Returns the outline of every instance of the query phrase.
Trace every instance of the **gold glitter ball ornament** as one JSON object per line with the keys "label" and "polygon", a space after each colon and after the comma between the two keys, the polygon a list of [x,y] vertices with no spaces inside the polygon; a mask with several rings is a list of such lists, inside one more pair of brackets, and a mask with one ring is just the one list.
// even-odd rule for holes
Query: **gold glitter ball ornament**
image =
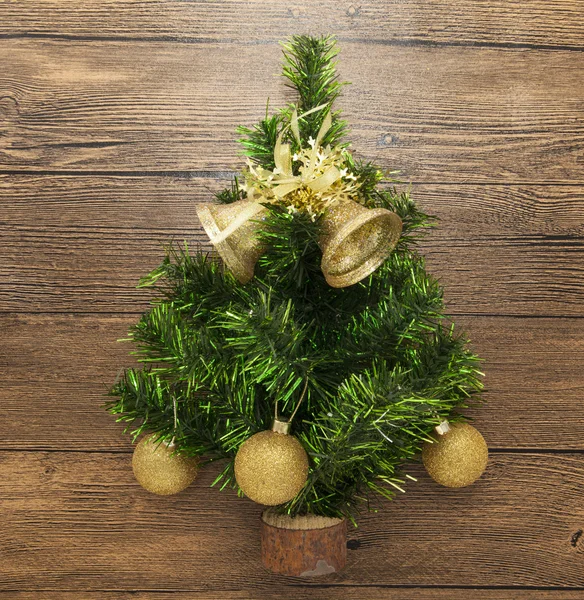
{"label": "gold glitter ball ornament", "polygon": [[198,462],[197,458],[174,453],[177,447],[156,441],[156,433],[143,438],[135,447],[132,460],[132,466],[134,474],[140,485],[150,492],[160,495],[170,495],[179,493],[191,484],[195,478],[198,471]]}
{"label": "gold glitter ball ornament", "polygon": [[438,483],[447,487],[458,488],[468,486],[481,476],[487,466],[488,458],[488,447],[481,433],[468,423],[453,423],[447,433],[435,436],[436,442],[432,443],[426,442],[423,447],[422,456],[423,463],[429,475]]}
{"label": "gold glitter ball ornament", "polygon": [[287,434],[270,430],[256,433],[242,444],[237,453],[235,460],[235,475],[238,485],[247,497],[260,504],[271,506],[282,504],[291,500],[301,491],[307,481],[308,471],[308,457],[305,450],[296,438]]}

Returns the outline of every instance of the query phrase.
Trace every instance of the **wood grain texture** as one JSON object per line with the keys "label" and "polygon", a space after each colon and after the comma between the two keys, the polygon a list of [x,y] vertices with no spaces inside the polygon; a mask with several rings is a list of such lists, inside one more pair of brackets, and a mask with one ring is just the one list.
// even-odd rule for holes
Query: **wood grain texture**
{"label": "wood grain texture", "polygon": [[[212,200],[214,193],[228,186],[235,172],[215,177],[182,177],[141,174],[109,175],[42,175],[36,174],[0,175],[0,200],[2,204],[2,225],[29,227],[34,223],[40,228],[66,227],[70,226],[161,230],[168,235],[176,235],[199,228],[193,204]],[[532,234],[580,238],[584,233],[584,185],[576,185],[492,184],[414,184],[411,189],[412,196],[424,209],[440,218],[438,229],[431,235],[437,235],[442,231],[461,238],[470,228],[477,228],[476,235],[520,237]]]}
{"label": "wood grain texture", "polygon": [[[123,171],[221,171],[239,168],[234,130],[237,124],[255,124],[265,112],[266,97],[274,108],[294,99],[279,76],[281,55],[276,43],[239,46],[210,43],[192,45],[167,42],[119,42],[6,39],[0,48],[0,131],[0,170]],[[353,147],[362,155],[387,167],[400,169],[403,180],[446,182],[584,182],[584,117],[581,90],[584,80],[584,53],[565,51],[534,51],[464,47],[443,48],[376,46],[374,54],[364,42],[345,42],[339,67],[342,78],[351,81],[339,105],[351,123]]]}
{"label": "wood grain texture", "polygon": [[569,47],[578,50],[584,48],[584,8],[580,2],[565,0],[519,2],[500,0],[447,0],[427,2],[420,0],[377,0],[373,3],[327,0],[316,2],[284,2],[271,0],[197,1],[131,1],[109,0],[104,1],[54,0],[39,3],[34,0],[7,3],[2,9],[3,20],[0,24],[0,36],[52,36],[145,39],[166,39],[186,43],[196,43],[210,40],[243,45],[283,39],[293,34],[335,32],[341,40],[358,38],[369,42],[414,44],[418,43],[447,44],[536,45]]}
{"label": "wood grain texture", "polygon": [[[3,310],[50,311],[94,312],[123,311],[135,312],[145,306],[150,292],[136,289],[137,280],[163,260],[163,246],[173,238],[210,249],[207,236],[202,232],[194,209],[195,203],[211,201],[214,193],[229,182],[208,178],[188,178],[129,176],[62,176],[14,175],[0,177],[0,199],[3,209],[0,218],[0,302]],[[424,240],[421,249],[428,259],[428,269],[443,282],[448,308],[453,314],[466,313],[535,315],[543,311],[549,315],[584,315],[584,241],[584,188],[575,186],[548,186],[446,185],[427,184],[414,186],[412,193],[422,208],[440,218],[439,226]]]}
{"label": "wood grain texture", "polygon": [[[388,586],[332,584],[313,585],[305,586],[299,585],[285,594],[280,590],[262,590],[261,600],[331,600],[470,600],[582,600],[582,590],[559,589],[543,590],[534,588],[524,589],[513,587],[498,589],[488,589],[472,587],[460,589],[454,588]],[[18,591],[0,592],[0,598],[14,600],[205,600],[219,600],[216,592],[184,591],[176,590],[164,592],[134,590],[109,592],[91,590],[71,591],[37,591]],[[246,591],[220,590],[220,600],[250,600],[250,593]]]}
{"label": "wood grain texture", "polygon": [[[129,439],[102,408],[105,393],[116,377],[121,367],[134,365],[133,359],[127,355],[133,346],[117,342],[134,322],[137,316],[61,315],[29,315],[0,315],[1,340],[0,368],[6,382],[0,388],[0,404],[3,409],[3,418],[0,422],[0,449],[56,450],[63,448],[98,451],[109,450],[132,451]],[[584,319],[472,317],[460,317],[457,321],[469,334],[473,348],[484,358],[483,369],[486,374],[486,403],[469,411],[492,449],[584,450],[584,375],[581,367],[584,362]]]}
{"label": "wood grain texture", "polygon": [[[584,227],[584,4],[579,0],[408,0],[281,2],[274,0],[10,0],[0,3],[0,485],[0,600],[274,600],[278,598],[300,600],[574,600],[584,598],[584,404],[583,234]],[[236,124],[253,124],[264,114],[266,97],[274,108],[294,99],[281,80],[279,40],[295,33],[332,33],[341,39],[340,75],[351,82],[339,104],[349,120],[354,151],[415,182],[414,198],[443,221],[422,246],[430,269],[445,283],[448,306],[484,360],[487,404],[470,410],[493,451],[485,478],[459,492],[437,487],[415,464],[410,471],[420,479],[403,497],[360,519],[360,528],[350,533],[349,567],[344,573],[317,583],[271,576],[260,567],[259,506],[210,488],[212,467],[182,495],[159,499],[142,490],[131,475],[129,438],[103,409],[104,394],[122,366],[132,364],[128,345],[116,342],[147,305],[148,295],[133,289],[138,278],[160,262],[163,244],[173,237],[207,243],[194,216],[193,202],[205,201],[242,166],[234,134]]]}
{"label": "wood grain texture", "polygon": [[[207,468],[193,485],[177,496],[162,498],[146,493],[133,479],[128,454],[0,452],[3,525],[2,529],[3,567],[0,590],[62,589],[107,590],[188,590],[221,598],[222,590],[245,590],[250,598],[276,597],[295,598],[302,579],[273,577],[262,568],[259,558],[259,516],[261,508],[249,501],[237,499],[233,493],[208,488],[216,469]],[[578,534],[584,526],[584,511],[581,500],[584,455],[493,454],[485,476],[473,487],[452,491],[432,483],[418,467],[409,471],[420,478],[393,502],[382,503],[378,514],[363,514],[359,528],[350,532],[351,546],[346,571],[323,580],[333,586],[383,585],[480,586],[487,580],[491,586],[560,586],[584,588],[584,540]],[[343,598],[343,589],[330,589],[330,597]]]}

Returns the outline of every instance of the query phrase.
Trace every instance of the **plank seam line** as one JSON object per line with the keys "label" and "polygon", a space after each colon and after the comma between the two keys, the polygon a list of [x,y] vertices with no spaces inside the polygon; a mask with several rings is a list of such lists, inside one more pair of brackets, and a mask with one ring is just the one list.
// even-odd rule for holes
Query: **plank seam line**
{"label": "plank seam line", "polygon": [[322,589],[333,588],[342,588],[399,589],[431,589],[435,590],[439,589],[456,590],[517,590],[564,591],[579,591],[584,590],[584,587],[568,586],[537,586],[519,585],[515,586],[497,585],[485,586],[487,585],[456,585],[406,584],[352,584],[346,585],[341,583],[337,584],[333,583],[329,584],[289,584],[290,587],[307,588],[305,587]]}
{"label": "plank seam line", "polygon": [[[132,311],[97,311],[43,310],[36,311],[26,310],[2,310],[0,313],[0,318],[7,316],[41,316],[45,315],[50,316],[56,315],[79,316],[90,316],[107,318],[110,317],[140,317],[144,311],[130,310]],[[579,320],[584,318],[584,315],[556,314],[518,314],[496,313],[479,313],[457,312],[447,312],[446,318],[456,318],[460,317],[469,318],[482,318],[533,319],[544,319],[557,320],[562,319]],[[144,306],[144,310],[148,310],[149,304]],[[128,290],[136,291],[133,288],[129,287]],[[2,291],[0,288],[0,295]]]}
{"label": "plank seam line", "polygon": [[[44,447],[41,446],[37,448],[0,447],[0,453],[35,453],[39,454],[44,453],[87,454],[101,454],[124,455],[132,454],[134,448],[122,449],[64,449]],[[584,454],[584,449],[553,449],[531,448],[489,448],[489,453],[496,454],[544,455],[548,456],[561,455],[573,455],[578,456]]]}
{"label": "plank seam line", "polygon": [[[223,39],[188,36],[182,36],[162,35],[158,36],[90,35],[79,35],[52,33],[26,32],[0,34],[0,39],[30,39],[81,42],[92,42],[167,43],[185,44],[189,45],[210,44],[244,46],[264,46],[276,44],[278,40],[266,39],[243,42],[237,38],[227,38]],[[365,45],[380,45],[393,47],[424,48],[453,48],[462,47],[466,48],[487,49],[551,51],[583,52],[584,48],[578,45],[523,42],[469,41],[462,40],[446,41],[412,38],[373,39],[338,36],[339,42],[357,43]]]}
{"label": "plank seam line", "polygon": [[[519,591],[523,590],[530,591],[557,591],[561,592],[572,591],[583,591],[584,587],[568,586],[540,586],[518,585],[514,586],[500,585],[471,585],[457,584],[445,585],[419,584],[347,584],[343,583],[319,584],[306,582],[308,583],[290,583],[284,584],[284,588],[324,589],[328,588],[353,589],[365,588],[370,589],[399,589],[464,590],[484,590]],[[116,593],[120,592],[143,593],[158,593],[173,594],[198,593],[202,590],[196,590],[189,588],[177,588],[173,589],[163,588],[108,588],[76,589],[54,588],[20,588],[6,588],[0,589],[0,596],[7,592],[30,592],[57,593]],[[241,588],[233,589],[222,588],[221,592],[241,591]]]}
{"label": "plank seam line", "polygon": [[[200,247],[208,253],[212,252],[207,236],[199,225],[194,225],[188,228],[184,225],[174,226],[170,225],[166,226],[158,225],[130,226],[126,224],[115,224],[95,225],[50,223],[33,226],[26,222],[16,223],[0,220],[0,226],[8,228],[11,233],[16,231],[33,236],[37,236],[44,240],[48,237],[43,235],[53,232],[59,232],[73,240],[85,239],[88,234],[105,240],[108,236],[115,235],[122,231],[126,233],[129,240],[131,234],[142,240],[145,232],[149,239],[163,235],[169,237],[171,242],[180,243],[185,235],[194,240],[189,243]],[[502,233],[486,234],[480,234],[471,239],[453,234],[445,235],[442,239],[438,239],[435,248],[428,248],[429,252],[438,250],[444,245],[448,246],[455,243],[476,245],[477,241],[502,242],[510,247],[545,248],[557,247],[565,250],[572,249],[578,250],[584,246],[583,236],[579,232],[560,234],[551,234],[536,232],[519,233],[509,234]],[[447,228],[440,228],[441,232],[446,233]],[[168,245],[163,241],[162,247]],[[25,286],[31,284],[19,283]]]}
{"label": "plank seam line", "polygon": [[339,37],[339,42],[360,43],[366,45],[377,45],[403,47],[420,47],[439,48],[462,47],[482,49],[538,50],[551,51],[557,50],[559,51],[580,52],[584,51],[584,47],[567,44],[541,44],[525,42],[466,41],[462,40],[444,41],[414,38],[384,39],[376,39]]}
{"label": "plank seam line", "polygon": [[97,170],[90,171],[72,170],[39,170],[17,169],[8,169],[6,170],[0,170],[0,176],[4,175],[11,176],[55,176],[78,177],[122,177],[131,178],[162,177],[186,179],[197,179],[199,178],[224,179],[230,180],[239,172],[227,170],[197,170],[191,171],[187,170],[167,171],[169,170],[155,171],[111,171],[107,170],[103,171]]}
{"label": "plank seam line", "polygon": [[[183,179],[207,179],[230,180],[236,175],[240,175],[240,171],[222,170],[178,170],[174,171],[168,170],[157,171],[93,170],[63,170],[43,169],[39,170],[21,169],[0,169],[0,176],[11,176],[84,177],[112,177],[135,178],[163,177]],[[509,187],[514,186],[539,187],[559,187],[578,188],[584,186],[584,181],[577,181],[571,180],[570,182],[549,180],[538,181],[530,180],[522,180],[505,182],[485,180],[469,181],[437,181],[412,179],[407,181],[396,182],[396,186],[407,185],[413,185],[430,186],[434,185],[455,186],[492,186]]]}

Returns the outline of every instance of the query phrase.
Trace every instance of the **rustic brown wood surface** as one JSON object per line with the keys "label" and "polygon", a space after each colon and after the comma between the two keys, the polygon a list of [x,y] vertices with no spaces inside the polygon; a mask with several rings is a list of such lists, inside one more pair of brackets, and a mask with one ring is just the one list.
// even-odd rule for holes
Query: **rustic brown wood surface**
{"label": "rustic brown wood surface", "polygon": [[[274,107],[294,99],[279,77],[280,53],[277,43],[245,44],[210,42],[180,44],[169,41],[122,41],[9,38],[1,42],[5,59],[0,75],[3,134],[0,169],[32,171],[168,171],[186,174],[203,170],[223,171],[241,167],[234,129],[238,123],[254,124],[265,111],[266,96]],[[360,154],[400,170],[405,180],[445,182],[584,182],[584,125],[578,117],[584,80],[584,53],[579,51],[464,47],[389,46],[361,41],[345,41],[339,73],[351,82],[340,105],[351,123],[354,146]]]}
{"label": "rustic brown wood surface", "polygon": [[[3,227],[0,233],[0,300],[8,311],[45,311],[49,302],[52,311],[85,312],[135,311],[144,306],[149,293],[134,289],[139,277],[160,263],[163,245],[173,238],[208,247],[208,238],[200,228],[193,204],[209,200],[227,182],[206,177],[194,178],[152,177],[0,175],[0,193],[9,200],[2,216]],[[430,270],[444,282],[451,314],[584,315],[584,288],[581,284],[584,252],[584,186],[580,186],[419,184],[414,189],[421,206],[442,220],[423,245]]]}
{"label": "rustic brown wood surface", "polygon": [[277,590],[291,599],[298,588],[323,585],[335,586],[341,598],[344,586],[413,586],[581,587],[584,540],[580,532],[583,515],[581,483],[584,472],[583,454],[493,453],[487,473],[473,486],[460,490],[445,489],[430,481],[420,467],[411,466],[408,471],[420,480],[407,486],[407,493],[382,506],[382,512],[362,516],[359,528],[348,532],[349,553],[346,570],[316,582],[272,576],[261,565],[258,529],[261,507],[232,493],[208,488],[217,470],[205,469],[198,480],[183,493],[172,497],[157,497],[143,490],[132,476],[129,453],[57,452],[13,452],[0,453],[2,471],[15,474],[0,481],[3,509],[10,523],[3,527],[3,588],[54,590],[191,590],[221,599],[222,590],[246,590],[252,599]]}
{"label": "rustic brown wood surface", "polygon": [[[409,588],[402,587],[396,590],[387,586],[341,586],[333,584],[329,586],[312,586],[304,588],[295,587],[291,597],[297,600],[327,600],[340,597],[346,600],[387,600],[394,597],[400,600],[466,600],[478,598],[485,600],[555,600],[581,600],[583,594],[578,590],[563,590],[561,594],[553,590],[539,590],[532,587],[528,590],[514,589],[511,597],[508,589],[494,589],[474,588],[462,589],[413,586]],[[246,591],[221,590],[220,595],[213,596],[206,592],[191,591],[187,592],[176,591],[164,592],[140,591],[125,592],[121,591],[111,592],[95,591],[91,593],[91,600],[206,600],[210,598],[219,598],[223,600],[247,600],[251,597],[266,600],[280,600],[283,596],[281,591],[266,589],[252,595]],[[89,596],[80,596],[77,592],[63,591],[55,592],[51,591],[13,592],[10,598],[14,600],[79,600],[80,597],[89,598]]]}
{"label": "rustic brown wood surface", "polygon": [[[0,387],[0,404],[3,408],[3,434],[0,438],[0,449],[39,450],[59,450],[67,439],[67,448],[80,451],[131,450],[130,440],[102,409],[105,393],[122,366],[133,364],[127,353],[132,346],[115,341],[123,337],[139,315],[65,314],[13,314],[0,315],[0,330],[4,333],[0,367],[7,383]],[[484,360],[486,390],[484,397],[486,403],[466,413],[475,417],[491,448],[584,451],[584,405],[582,401],[584,352],[584,320],[577,318],[532,318],[466,316],[457,318],[457,323],[467,331],[474,348]]]}
{"label": "rustic brown wood surface", "polygon": [[[313,2],[134,0],[24,0],[0,2],[0,519],[0,598],[19,600],[324,599],[573,600],[584,597],[584,157],[584,4],[579,0],[382,0],[366,3],[317,0]],[[208,468],[186,492],[170,499],[150,496],[132,479],[130,440],[102,409],[103,395],[123,365],[131,364],[128,344],[117,343],[147,304],[148,295],[135,289],[136,280],[161,261],[163,245],[172,238],[207,244],[192,210],[195,202],[209,200],[241,165],[234,127],[253,123],[264,113],[267,96],[274,107],[293,99],[279,77],[279,40],[293,33],[337,33],[341,42],[340,73],[351,82],[339,104],[351,122],[353,149],[414,183],[414,198],[443,221],[422,245],[430,270],[444,282],[448,307],[485,361],[487,404],[470,411],[493,451],[487,474],[472,487],[457,491],[437,487],[416,464],[409,471],[419,479],[392,503],[380,502],[378,514],[364,514],[358,529],[349,531],[348,569],[317,582],[271,576],[260,566],[258,505],[209,487],[214,471]]]}
{"label": "rustic brown wood surface", "polygon": [[190,1],[144,2],[140,0],[106,0],[81,3],[76,0],[22,0],[8,4],[3,11],[4,20],[0,24],[0,35],[23,37],[78,37],[104,39],[121,38],[165,40],[189,43],[205,40],[224,41],[241,44],[275,41],[297,33],[319,33],[333,31],[341,38],[355,38],[387,44],[433,43],[525,47],[564,47],[579,49],[584,47],[584,8],[581,3],[568,0],[533,0],[524,3],[501,0],[446,0],[427,2],[420,0],[383,1],[366,3],[325,0],[309,3],[297,2],[291,3],[272,0]]}

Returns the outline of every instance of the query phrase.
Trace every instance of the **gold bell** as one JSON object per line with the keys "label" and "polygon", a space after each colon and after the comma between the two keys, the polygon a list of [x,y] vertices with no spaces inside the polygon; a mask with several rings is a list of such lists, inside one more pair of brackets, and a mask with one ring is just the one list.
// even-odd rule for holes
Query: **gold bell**
{"label": "gold bell", "polygon": [[241,200],[228,204],[200,204],[196,206],[197,214],[211,242],[217,250],[225,263],[239,282],[244,284],[253,279],[255,264],[265,249],[256,236],[262,224],[255,222],[266,216],[268,210],[259,203],[245,200]]}
{"label": "gold bell", "polygon": [[342,288],[355,284],[369,275],[379,267],[396,246],[402,231],[402,221],[397,214],[382,208],[369,209],[351,200],[341,200],[334,203],[326,210],[322,220],[322,232],[318,243],[323,253],[321,268],[326,280],[331,287]]}

